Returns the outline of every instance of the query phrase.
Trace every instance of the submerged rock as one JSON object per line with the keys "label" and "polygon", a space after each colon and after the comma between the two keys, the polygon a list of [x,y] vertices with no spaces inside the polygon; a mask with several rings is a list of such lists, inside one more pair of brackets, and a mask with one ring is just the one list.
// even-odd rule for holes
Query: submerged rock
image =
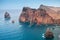
{"label": "submerged rock", "polygon": [[47,28],[45,35],[44,33],[45,38],[48,38],[46,39],[51,38],[51,39],[54,38],[54,36],[52,32],[51,32],[49,28]]}
{"label": "submerged rock", "polygon": [[7,12],[6,11],[4,17],[7,21],[8,20],[11,18],[9,13]]}

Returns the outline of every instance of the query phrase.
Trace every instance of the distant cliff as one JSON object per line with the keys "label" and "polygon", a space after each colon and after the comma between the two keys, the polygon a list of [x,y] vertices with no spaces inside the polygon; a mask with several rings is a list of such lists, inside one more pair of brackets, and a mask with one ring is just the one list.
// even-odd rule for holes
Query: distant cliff
{"label": "distant cliff", "polygon": [[43,24],[60,24],[60,8],[59,7],[55,7],[49,6],[39,5],[41,6],[37,9],[33,9],[28,7],[23,7],[22,12],[19,18],[19,22],[24,22],[22,23],[29,22],[30,24],[34,23],[38,24],[36,25]]}

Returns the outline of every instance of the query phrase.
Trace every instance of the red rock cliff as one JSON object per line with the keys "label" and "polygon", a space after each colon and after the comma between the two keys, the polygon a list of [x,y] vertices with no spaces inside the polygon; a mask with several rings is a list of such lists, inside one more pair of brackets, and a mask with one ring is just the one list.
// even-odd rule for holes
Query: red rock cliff
{"label": "red rock cliff", "polygon": [[[19,21],[24,23],[25,22],[30,22],[30,24],[33,23],[37,23],[38,25],[41,24],[52,24],[60,22],[56,17],[57,17],[56,14],[57,16],[57,12],[52,9],[52,7],[49,7],[41,5],[40,8],[36,9],[33,9],[28,7],[24,7],[21,14],[19,18]],[[57,20],[58,20],[58,21],[57,22]]]}

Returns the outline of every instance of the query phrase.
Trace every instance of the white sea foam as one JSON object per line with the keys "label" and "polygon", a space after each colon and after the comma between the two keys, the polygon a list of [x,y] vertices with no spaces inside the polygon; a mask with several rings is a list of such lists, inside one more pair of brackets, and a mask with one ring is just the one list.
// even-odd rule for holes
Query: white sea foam
{"label": "white sea foam", "polygon": [[42,37],[45,38],[44,34],[42,34]]}

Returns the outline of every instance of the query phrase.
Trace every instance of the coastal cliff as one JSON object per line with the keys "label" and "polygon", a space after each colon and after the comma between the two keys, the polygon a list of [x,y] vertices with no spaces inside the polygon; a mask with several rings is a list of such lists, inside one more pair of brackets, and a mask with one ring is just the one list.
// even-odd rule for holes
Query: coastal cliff
{"label": "coastal cliff", "polygon": [[60,24],[60,10],[59,12],[60,9],[58,7],[54,7],[50,6],[40,5],[41,6],[37,9],[33,9],[28,7],[23,7],[21,14],[19,17],[19,22],[26,23],[24,22],[29,22],[30,24],[35,23],[38,25],[41,24]]}

